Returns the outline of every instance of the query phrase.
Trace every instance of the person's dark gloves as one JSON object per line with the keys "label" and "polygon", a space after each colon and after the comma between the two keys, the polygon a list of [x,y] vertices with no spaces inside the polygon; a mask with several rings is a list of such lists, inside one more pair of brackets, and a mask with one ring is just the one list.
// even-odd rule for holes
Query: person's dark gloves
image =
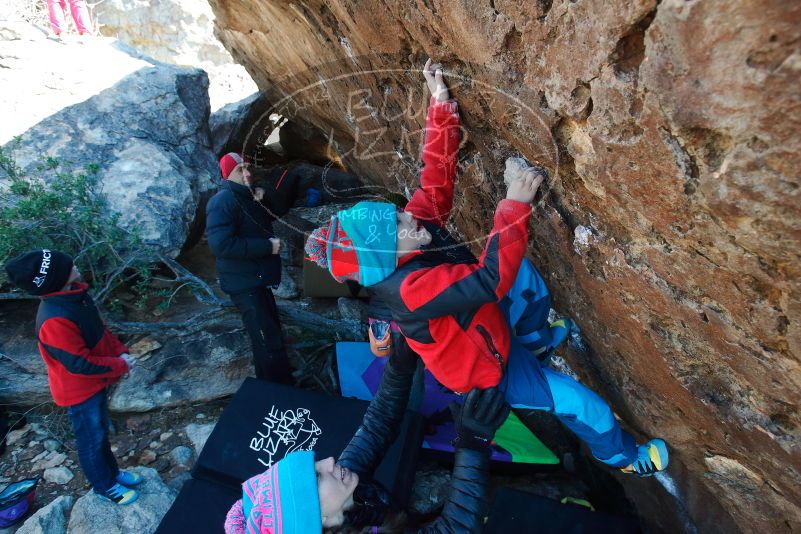
{"label": "person's dark gloves", "polygon": [[504,393],[495,388],[481,390],[475,387],[467,394],[464,404],[460,407],[454,402],[450,406],[454,416],[455,427],[457,436],[453,444],[457,448],[461,447],[484,451],[488,451],[492,440],[497,430],[504,422],[508,416],[511,406],[506,402]]}

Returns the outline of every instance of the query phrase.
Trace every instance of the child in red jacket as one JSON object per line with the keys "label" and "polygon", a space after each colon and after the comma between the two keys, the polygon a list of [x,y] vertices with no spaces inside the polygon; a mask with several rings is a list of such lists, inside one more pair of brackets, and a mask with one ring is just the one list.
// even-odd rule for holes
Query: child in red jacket
{"label": "child in red jacket", "polygon": [[444,229],[452,208],[460,125],[456,102],[450,99],[440,69],[429,60],[423,71],[433,96],[428,110],[420,185],[403,211],[383,202],[361,202],[336,214],[328,225],[314,231],[305,246],[309,258],[328,269],[337,280],[354,280],[367,287],[372,296],[386,305],[409,345],[441,384],[457,392],[499,386],[513,407],[551,411],[588,445],[597,459],[622,470],[647,476],[668,466],[668,448],[662,439],[654,439],[638,447],[632,436],[622,430],[608,405],[595,393],[568,376],[546,368],[549,354],[566,336],[569,324],[547,324],[550,296],[542,278],[530,262],[524,259],[528,238],[528,224],[537,188],[546,176],[544,168],[525,169],[510,183],[506,198],[500,201],[494,215],[494,224],[480,258],[476,258]]}
{"label": "child in red jacket", "polygon": [[119,470],[108,441],[109,422],[106,389],[128,371],[135,361],[128,353],[128,348],[105,327],[92,299],[87,292],[89,286],[80,280],[80,273],[69,256],[61,252],[44,249],[22,254],[8,262],[6,269],[9,279],[16,285],[27,292],[41,297],[36,323],[38,347],[47,367],[50,389],[56,404],[66,408],[74,430],[79,461],[87,479],[93,486],[94,491],[119,504],[129,504],[136,500],[138,492],[128,487],[138,485],[143,480],[139,474]]}

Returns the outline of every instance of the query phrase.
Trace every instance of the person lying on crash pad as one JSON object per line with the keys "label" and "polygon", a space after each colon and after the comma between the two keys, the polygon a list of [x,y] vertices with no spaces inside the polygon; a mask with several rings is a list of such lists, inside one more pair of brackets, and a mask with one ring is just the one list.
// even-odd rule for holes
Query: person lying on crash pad
{"label": "person lying on crash pad", "polygon": [[[457,436],[454,468],[450,486],[441,516],[420,528],[410,524],[406,515],[394,507],[388,492],[370,477],[380,458],[358,474],[337,462],[331,457],[315,462],[314,451],[293,452],[274,464],[266,471],[245,481],[242,486],[243,496],[229,510],[225,524],[225,534],[290,534],[315,534],[327,529],[348,532],[415,532],[431,534],[449,532],[472,533],[481,531],[486,510],[486,492],[490,445],[495,433],[507,417],[510,409],[502,393],[496,388],[483,390],[472,389],[461,407],[454,407]],[[358,454],[358,440],[350,443],[343,456]]]}

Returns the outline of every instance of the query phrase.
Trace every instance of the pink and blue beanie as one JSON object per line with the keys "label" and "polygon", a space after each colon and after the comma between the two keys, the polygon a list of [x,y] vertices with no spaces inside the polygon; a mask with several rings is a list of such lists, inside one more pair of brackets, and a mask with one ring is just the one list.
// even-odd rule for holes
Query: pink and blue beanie
{"label": "pink and blue beanie", "polygon": [[374,285],[384,280],[395,270],[397,261],[397,209],[394,204],[383,202],[362,201],[348,209],[337,212],[328,225],[315,229],[308,238],[305,247],[308,258],[329,271],[337,281],[353,280],[364,286]]}
{"label": "pink and blue beanie", "polygon": [[322,532],[321,515],[313,451],[299,451],[291,453],[264,472],[249,479],[242,484],[243,498],[235,503],[227,514],[225,525],[225,534],[312,534]]}

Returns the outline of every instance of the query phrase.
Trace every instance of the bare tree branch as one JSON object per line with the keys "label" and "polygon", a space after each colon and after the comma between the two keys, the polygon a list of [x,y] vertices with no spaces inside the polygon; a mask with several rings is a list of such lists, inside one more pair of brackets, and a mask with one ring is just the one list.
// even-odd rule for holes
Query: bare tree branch
{"label": "bare tree branch", "polygon": [[159,258],[176,276],[175,282],[188,283],[205,293],[205,296],[196,292],[193,293],[199,302],[219,306],[229,307],[234,305],[230,300],[223,300],[218,297],[207,283],[193,274],[187,269],[175,260],[163,254],[159,254]]}
{"label": "bare tree branch", "polygon": [[128,255],[117,268],[108,278],[105,285],[96,295],[96,300],[102,302],[110,291],[112,291],[120,282],[114,285],[114,282],[130,265],[132,263],[142,255],[138,251]]}
{"label": "bare tree branch", "polygon": [[[181,336],[189,335],[202,329],[217,328],[242,329],[241,317],[230,308],[214,306],[183,321],[141,322],[130,322],[106,320],[107,324],[115,331],[125,334],[165,334]],[[282,323],[302,327],[305,331],[319,332],[322,338],[341,340],[361,340],[365,337],[352,325],[346,322],[326,318],[302,309],[296,304],[285,301],[276,301]]]}

